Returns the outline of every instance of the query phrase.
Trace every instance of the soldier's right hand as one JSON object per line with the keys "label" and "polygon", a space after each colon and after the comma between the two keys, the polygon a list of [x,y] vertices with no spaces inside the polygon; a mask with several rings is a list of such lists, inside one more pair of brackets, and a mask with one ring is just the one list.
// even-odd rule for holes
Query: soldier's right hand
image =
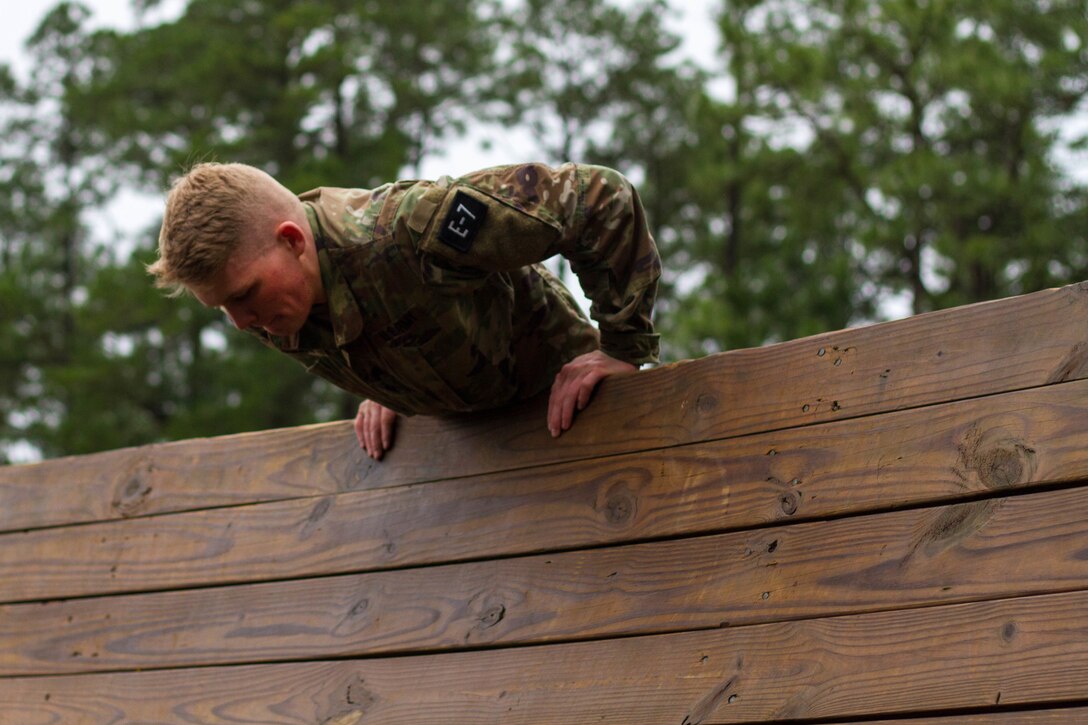
{"label": "soldier's right hand", "polygon": [[393,445],[396,416],[395,412],[373,401],[365,400],[360,405],[354,424],[355,432],[360,445],[372,459],[380,461],[384,455]]}

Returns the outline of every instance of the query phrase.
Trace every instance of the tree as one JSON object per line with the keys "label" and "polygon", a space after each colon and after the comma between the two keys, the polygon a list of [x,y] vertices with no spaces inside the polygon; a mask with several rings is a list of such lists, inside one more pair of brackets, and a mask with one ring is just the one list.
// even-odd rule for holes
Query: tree
{"label": "tree", "polygon": [[1088,21],[1082,2],[989,2],[957,0],[729,0],[719,10],[725,68],[732,85],[729,98],[706,99],[700,106],[699,156],[691,164],[700,221],[669,246],[672,263],[693,269],[698,282],[664,305],[667,326],[686,354],[786,339],[883,317],[891,299],[906,300],[913,313],[1003,296],[1082,279],[1086,270],[1085,191],[1054,166],[1060,121],[1085,108]]}
{"label": "tree", "polygon": [[[94,109],[96,127],[114,143],[118,161],[136,166],[148,181],[161,187],[167,179],[195,161],[213,158],[256,164],[298,191],[320,185],[370,186],[397,176],[406,165],[415,166],[436,140],[462,127],[490,60],[490,34],[479,20],[491,3],[479,0],[461,0],[440,4],[417,0],[394,3],[367,3],[343,0],[319,3],[283,0],[256,3],[237,0],[191,0],[178,20],[131,32],[103,32],[97,38],[98,63],[95,80],[82,100],[85,107]],[[170,69],[165,73],[147,73],[148,68]]]}
{"label": "tree", "polygon": [[664,30],[661,19],[667,6],[665,0],[641,0],[622,8],[606,0],[523,0],[510,6],[504,20],[506,42],[501,48],[503,58],[496,93],[504,108],[497,115],[505,124],[526,124],[550,161],[585,159],[596,137],[605,141],[614,130],[616,119],[632,104],[638,101],[638,92],[653,87],[653,80],[666,73],[663,59],[679,45],[677,36]]}
{"label": "tree", "polygon": [[123,184],[159,191],[184,167],[204,159],[245,161],[266,169],[298,192],[319,185],[370,186],[418,169],[446,140],[482,118],[531,130],[539,146],[522,154],[612,165],[635,179],[667,264],[657,319],[669,358],[683,357],[795,337],[881,318],[895,299],[917,312],[1080,280],[1088,269],[1086,186],[1065,176],[1056,161],[1060,147],[1088,147],[1088,139],[1062,136],[1063,119],[1088,110],[1088,21],[1082,2],[1067,0],[722,0],[717,17],[723,40],[720,72],[704,73],[677,59],[677,39],[664,21],[674,0],[479,0],[372,2],[357,0],[190,0],[176,20],[126,31],[87,31],[87,9],[73,2],[58,2],[32,39],[36,73],[23,85],[0,67],[0,285],[0,443],[27,438],[51,456],[178,437],[278,426],[351,415],[354,402],[226,327],[221,317],[186,298],[166,300],[152,288],[142,266],[153,256],[154,229],[140,236],[134,258],[120,258],[92,241],[85,215]]}
{"label": "tree", "polygon": [[803,130],[805,138],[796,145],[816,167],[828,170],[847,188],[838,208],[866,253],[866,274],[875,282],[861,293],[872,301],[882,294],[908,293],[914,312],[1008,295],[1078,278],[1084,273],[1085,234],[1068,235],[1070,216],[1084,216],[1083,188],[1074,188],[1053,164],[1057,122],[1083,106],[1088,86],[1088,15],[1078,0],[990,2],[978,0],[771,0],[743,3],[744,14],[722,13],[723,31],[728,38],[742,38],[755,63],[754,87],[761,109],[777,132],[788,122]]}
{"label": "tree", "polygon": [[[57,263],[36,256],[25,265],[39,276],[51,267],[59,290],[46,289],[35,333],[51,331],[50,366],[18,360],[27,382],[3,388],[23,413],[16,435],[30,438],[45,454],[78,453],[157,440],[291,425],[353,414],[356,401],[309,376],[296,363],[265,351],[255,340],[227,329],[221,316],[185,297],[168,301],[152,287],[142,265],[150,260],[154,231],[149,230],[133,259],[118,259],[80,242],[80,210],[101,201],[121,179],[159,188],[190,162],[207,158],[246,161],[265,168],[298,191],[318,185],[368,185],[387,179],[420,159],[433,142],[467,118],[473,82],[489,60],[488,34],[476,31],[487,2],[462,1],[440,5],[411,0],[399,4],[281,0],[263,3],[192,0],[178,20],[131,31],[82,32],[87,10],[66,2],[57,6],[34,37],[39,59],[38,96],[62,108],[47,138],[54,155],[33,159],[11,183],[21,188],[60,189],[62,204],[27,204],[40,213],[26,228],[30,241],[19,250],[59,251]],[[42,115],[28,110],[22,132],[41,127]],[[0,292],[14,299],[35,299],[25,287]],[[56,227],[58,237],[47,241],[42,231]],[[14,239],[2,248],[14,258]]]}
{"label": "tree", "polygon": [[68,92],[84,81],[88,72],[86,21],[90,13],[79,3],[63,2],[47,13],[27,44],[34,65],[25,87],[5,72],[3,133],[0,214],[5,223],[0,246],[0,294],[3,298],[0,326],[6,331],[0,363],[5,374],[4,397],[6,401],[2,439],[20,439],[35,429],[52,429],[69,408],[74,392],[57,383],[56,377],[75,362],[81,342],[76,322],[77,309],[86,292],[86,282],[93,273],[95,252],[89,248],[83,214],[86,209],[101,202],[115,187],[108,174],[99,173],[104,161],[76,123]]}

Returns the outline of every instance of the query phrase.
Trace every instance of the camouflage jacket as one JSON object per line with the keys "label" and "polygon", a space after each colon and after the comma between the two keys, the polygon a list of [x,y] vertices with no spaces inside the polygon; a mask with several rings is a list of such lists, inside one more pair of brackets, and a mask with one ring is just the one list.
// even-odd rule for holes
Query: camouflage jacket
{"label": "camouflage jacket", "polygon": [[[320,188],[301,195],[315,235],[327,306],[314,311],[297,335],[277,338],[253,329],[263,342],[299,360],[313,373],[348,391],[405,414],[442,414],[494,408],[548,389],[560,368],[574,357],[599,347],[612,356],[636,364],[657,361],[658,339],[650,320],[661,264],[636,191],[619,173],[602,167],[566,165],[556,168],[532,164],[491,168],[454,179],[396,182],[372,190]],[[599,335],[560,282],[537,262],[557,254],[567,257],[591,303],[591,314],[600,327]]]}

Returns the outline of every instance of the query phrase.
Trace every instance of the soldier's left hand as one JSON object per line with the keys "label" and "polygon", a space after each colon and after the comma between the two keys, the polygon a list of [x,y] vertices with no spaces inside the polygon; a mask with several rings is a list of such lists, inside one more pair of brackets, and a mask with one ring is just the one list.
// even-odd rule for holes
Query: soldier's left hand
{"label": "soldier's left hand", "polygon": [[611,357],[600,350],[596,350],[576,357],[564,366],[557,375],[551,389],[547,419],[549,431],[554,438],[571,427],[576,410],[581,410],[586,407],[597,384],[603,379],[611,375],[632,372],[638,370],[636,366]]}
{"label": "soldier's left hand", "polygon": [[392,410],[370,400],[365,400],[360,405],[354,424],[355,431],[360,447],[366,451],[370,458],[380,461],[385,453],[392,447],[396,420],[396,413]]}

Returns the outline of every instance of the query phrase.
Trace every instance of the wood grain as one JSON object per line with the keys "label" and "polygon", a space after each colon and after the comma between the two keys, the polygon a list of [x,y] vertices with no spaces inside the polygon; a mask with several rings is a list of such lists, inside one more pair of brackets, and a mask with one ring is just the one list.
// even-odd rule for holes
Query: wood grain
{"label": "wood grain", "polygon": [[[451,422],[438,421],[410,432],[411,445],[395,449],[382,470],[384,485],[464,475],[687,444],[880,413],[1085,378],[1088,374],[1088,283],[1017,297],[924,314],[898,321],[828,333],[766,347],[738,350],[606,380],[596,400],[582,413],[572,430],[553,441],[544,429],[543,407],[532,405]],[[427,455],[436,451],[456,451],[456,456]]]}
{"label": "wood grain", "polygon": [[31,465],[0,467],[0,530],[15,530],[368,489],[489,473],[700,442],[860,416],[1084,378],[1088,369],[1088,287],[1076,285],[872,326],[841,331],[756,349],[739,350],[607,380],[573,429],[556,441],[544,429],[545,400],[536,400],[511,409],[466,418],[401,420],[398,444],[381,465],[361,456],[348,423],[159,445]]}
{"label": "wood grain", "polygon": [[0,470],[0,603],[0,725],[51,723],[432,723],[688,725],[776,720],[901,720],[956,722],[1078,722],[1088,698],[1088,446],[1088,283],[1021,297],[691,361],[608,380],[572,431],[553,442],[544,429],[543,400],[471,418],[402,420],[398,445],[382,465],[362,457],[348,422],[160,445]]}
{"label": "wood grain", "polygon": [[1088,588],[1088,502],[1084,488],[721,535],[533,557],[269,584],[0,607],[0,674],[36,674],[253,662],[515,645],[733,626]]}
{"label": "wood grain", "polygon": [[359,450],[349,424],[337,423],[157,444],[81,456],[65,457],[33,464],[0,467],[0,531],[119,519],[175,511],[193,510],[327,494],[363,488],[367,472],[374,464]]}
{"label": "wood grain", "polygon": [[1088,478],[1088,452],[1082,437],[1088,426],[1088,380],[1033,390],[717,442],[485,476],[308,499],[0,535],[0,601],[17,601],[346,573],[557,550],[705,533],[952,500]]}
{"label": "wood grain", "polygon": [[968,725],[1048,725],[1062,723],[1073,725],[1081,725],[1088,722],[1088,708],[1080,707],[1069,707],[1068,708],[1041,710],[1024,710],[970,714],[966,713],[943,717],[898,718],[894,720],[874,720],[864,721],[866,725],[957,725],[961,724]]}
{"label": "wood grain", "polygon": [[657,725],[664,723],[700,725],[810,718],[848,718],[877,715],[1030,704],[1039,707],[1082,698],[1088,671],[1088,594],[1084,592],[677,634],[525,648],[365,660],[48,677],[0,679],[0,711],[22,725],[53,723],[161,722],[355,725],[368,722],[529,725],[566,725],[575,722]]}

